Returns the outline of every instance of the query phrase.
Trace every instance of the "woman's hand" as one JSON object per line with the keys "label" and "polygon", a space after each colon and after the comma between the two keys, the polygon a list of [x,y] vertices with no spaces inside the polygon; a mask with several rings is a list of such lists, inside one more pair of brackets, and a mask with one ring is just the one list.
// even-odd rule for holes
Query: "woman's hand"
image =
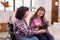
{"label": "woman's hand", "polygon": [[34,29],[37,31],[40,29],[36,28]]}
{"label": "woman's hand", "polygon": [[45,33],[47,31],[45,30],[40,30],[36,31],[36,34]]}
{"label": "woman's hand", "polygon": [[38,30],[42,32],[39,33],[45,33],[47,31],[45,30]]}

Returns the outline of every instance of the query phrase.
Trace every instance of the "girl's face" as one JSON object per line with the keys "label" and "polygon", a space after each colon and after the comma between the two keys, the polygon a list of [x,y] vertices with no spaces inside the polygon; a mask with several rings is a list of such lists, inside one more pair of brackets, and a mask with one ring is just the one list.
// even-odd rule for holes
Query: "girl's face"
{"label": "girl's face", "polygon": [[27,18],[28,16],[29,11],[27,11],[24,16],[24,18]]}
{"label": "girl's face", "polygon": [[39,10],[37,14],[38,17],[40,17],[44,15],[44,11]]}

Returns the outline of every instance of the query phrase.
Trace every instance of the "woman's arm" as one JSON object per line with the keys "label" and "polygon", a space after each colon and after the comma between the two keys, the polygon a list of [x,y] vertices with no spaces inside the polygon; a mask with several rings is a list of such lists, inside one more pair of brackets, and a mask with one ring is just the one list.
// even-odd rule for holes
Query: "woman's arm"
{"label": "woman's arm", "polygon": [[17,25],[21,32],[22,31],[24,33],[26,34],[24,35],[30,35],[35,34],[44,33],[46,31],[44,30],[39,30],[37,31],[29,29],[23,24],[25,23],[17,23]]}
{"label": "woman's arm", "polygon": [[16,24],[20,31],[21,31],[27,35],[27,34],[31,34],[29,35],[34,34],[35,34],[35,31],[27,28],[27,27],[24,23],[20,22],[19,22]]}

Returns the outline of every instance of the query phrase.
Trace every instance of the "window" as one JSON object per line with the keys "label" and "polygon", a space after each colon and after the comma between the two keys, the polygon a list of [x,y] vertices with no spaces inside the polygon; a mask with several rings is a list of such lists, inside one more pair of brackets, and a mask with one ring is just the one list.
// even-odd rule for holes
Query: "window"
{"label": "window", "polygon": [[[2,4],[0,2],[0,11],[4,11],[4,8]],[[0,1],[4,2],[4,0],[0,0]]]}
{"label": "window", "polygon": [[18,8],[22,6],[24,6],[28,7],[30,11],[34,11],[35,9],[35,0],[1,0],[2,2],[6,1],[4,2],[8,1],[9,3],[9,7],[4,7],[0,2],[0,11],[16,11],[17,9]]}
{"label": "window", "polygon": [[17,0],[19,1],[15,0],[15,9],[16,11],[18,7],[19,8],[21,5],[22,7],[22,0]]}
{"label": "window", "polygon": [[30,7],[30,0],[24,0],[24,6]]}
{"label": "window", "polygon": [[23,6],[25,6],[29,8],[30,11],[30,0],[24,0],[24,2]]}
{"label": "window", "polygon": [[30,11],[35,11],[35,0],[18,0],[20,1],[15,0],[15,5],[16,3],[15,7],[16,5],[16,9],[21,6],[25,6],[29,8]]}
{"label": "window", "polygon": [[32,11],[35,11],[35,0],[32,0]]}

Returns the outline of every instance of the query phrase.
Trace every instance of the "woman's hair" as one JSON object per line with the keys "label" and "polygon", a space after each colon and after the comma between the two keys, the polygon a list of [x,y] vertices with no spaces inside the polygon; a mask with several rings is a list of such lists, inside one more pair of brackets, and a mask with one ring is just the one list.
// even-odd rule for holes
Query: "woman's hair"
{"label": "woman's hair", "polygon": [[28,10],[29,12],[29,8],[23,6],[19,8],[18,8],[15,16],[17,20],[18,19],[20,20],[23,19],[23,17]]}
{"label": "woman's hair", "polygon": [[30,25],[35,17],[37,17],[37,14],[40,10],[44,12],[44,15],[42,16],[41,17],[42,22],[44,23],[44,21],[45,9],[44,7],[39,7],[35,13],[30,19],[30,21],[29,25]]}

